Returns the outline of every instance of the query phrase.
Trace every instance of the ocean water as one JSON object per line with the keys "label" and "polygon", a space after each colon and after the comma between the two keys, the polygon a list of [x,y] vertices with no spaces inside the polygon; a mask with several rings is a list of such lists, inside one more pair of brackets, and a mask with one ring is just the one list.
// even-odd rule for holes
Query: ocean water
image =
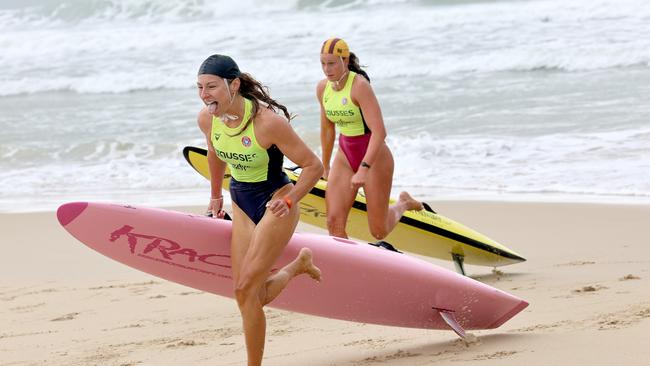
{"label": "ocean water", "polygon": [[180,152],[185,145],[205,146],[195,117],[201,106],[195,87],[197,66],[211,53],[224,53],[233,56],[241,67],[269,87],[273,96],[298,116],[291,124],[315,152],[319,153],[319,113],[314,86],[322,77],[318,54],[322,41],[333,36],[344,38],[366,67],[379,100],[389,135],[387,140],[395,156],[394,192],[406,189],[427,200],[448,199],[527,200],[650,203],[650,4],[645,0],[521,0],[517,1],[389,0],[243,0],[237,1],[165,0],[0,0],[0,212],[48,210],[70,200],[96,200],[160,206],[183,204],[207,204],[209,184],[186,164]]}

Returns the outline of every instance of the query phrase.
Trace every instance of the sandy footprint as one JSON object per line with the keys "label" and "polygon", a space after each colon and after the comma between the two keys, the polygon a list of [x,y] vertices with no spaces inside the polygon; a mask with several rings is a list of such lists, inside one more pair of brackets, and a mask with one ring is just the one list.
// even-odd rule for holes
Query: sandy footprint
{"label": "sandy footprint", "polygon": [[38,307],[39,308],[45,305],[46,304],[43,302],[35,304],[21,306],[17,306],[9,309],[11,311],[18,313],[27,313],[35,311]]}
{"label": "sandy footprint", "polygon": [[130,324],[113,328],[109,329],[103,329],[101,330],[105,332],[107,331],[111,331],[125,329],[138,328],[142,328],[145,326],[139,323],[133,323],[135,324]]}
{"label": "sandy footprint", "polygon": [[632,274],[629,274],[619,279],[619,281],[636,280],[642,279],[641,278],[637,276]]}
{"label": "sandy footprint", "polygon": [[140,287],[154,285],[159,285],[163,283],[161,282],[155,281],[151,280],[153,281],[140,282],[132,283],[124,283],[112,285],[106,285],[87,288],[90,290],[97,290],[114,289],[118,289],[134,287]]}
{"label": "sandy footprint", "polygon": [[81,313],[75,312],[71,313],[69,313],[65,315],[49,320],[51,321],[64,321],[73,320]]}
{"label": "sandy footprint", "polygon": [[575,289],[571,292],[576,293],[592,293],[606,289],[607,289],[607,287],[599,285],[588,285],[578,289]]}
{"label": "sandy footprint", "polygon": [[59,332],[55,330],[48,330],[46,331],[30,332],[22,333],[18,333],[0,334],[0,339],[9,338],[21,337],[38,335],[49,334],[55,334]]}
{"label": "sandy footprint", "polygon": [[401,359],[419,356],[421,354],[417,353],[410,352],[408,351],[399,350],[394,353],[386,356],[383,358],[386,360],[392,360]]}
{"label": "sandy footprint", "polygon": [[650,318],[650,304],[645,303],[630,306],[615,312],[597,314],[584,319],[566,320],[545,324],[539,324],[527,327],[512,330],[511,332],[535,332],[554,331],[570,329],[592,329],[603,330],[618,329],[630,326],[644,320]]}
{"label": "sandy footprint", "polygon": [[269,334],[272,336],[281,336],[290,335],[302,332],[303,330],[304,329],[290,326],[284,326],[282,327],[277,327],[271,330],[270,330]]}
{"label": "sandy footprint", "polygon": [[579,260],[578,261],[574,261],[566,263],[559,264],[555,265],[556,267],[569,266],[577,266],[592,265],[597,263],[595,261],[591,261]]}
{"label": "sandy footprint", "polygon": [[481,340],[476,336],[472,333],[466,333],[465,338],[463,338],[455,340],[455,345],[457,346],[461,346],[467,348],[474,346],[480,345],[481,344]]}
{"label": "sandy footprint", "polygon": [[180,296],[197,295],[203,295],[207,294],[205,292],[197,291],[185,291],[187,292],[183,292],[179,293]]}
{"label": "sandy footprint", "polygon": [[501,359],[512,356],[513,355],[519,353],[518,351],[499,351],[494,353],[488,354],[482,354],[477,356],[472,360],[486,360]]}
{"label": "sandy footprint", "polygon": [[[22,298],[24,296],[38,295],[39,294],[48,293],[59,292],[60,290],[61,289],[53,288],[44,288],[46,289],[29,291],[24,293],[12,294],[10,295],[8,294],[0,298],[0,300],[5,301],[12,301],[18,298]],[[23,289],[19,289],[11,292],[18,292],[22,290]]]}
{"label": "sandy footprint", "polygon": [[211,328],[195,331],[190,334],[193,338],[197,338],[205,340],[210,341],[210,340],[221,341],[228,338],[235,337],[239,337],[243,335],[243,330],[238,327],[225,327],[221,328]]}
{"label": "sandy footprint", "polygon": [[342,345],[346,347],[353,346],[364,346],[368,348],[375,349],[383,349],[388,342],[384,339],[376,339],[368,338],[370,339],[355,340],[357,341],[349,342]]}
{"label": "sandy footprint", "polygon": [[366,365],[378,363],[386,363],[393,360],[402,359],[419,356],[422,354],[401,350],[397,350],[396,352],[386,355],[369,357],[359,361],[353,363],[353,365]]}
{"label": "sandy footprint", "polygon": [[205,342],[197,342],[193,340],[182,340],[168,345],[165,347],[170,348],[181,348],[197,346],[206,345],[208,344]]}
{"label": "sandy footprint", "polygon": [[610,330],[628,327],[646,319],[650,318],[650,306],[646,304],[647,305],[638,305],[627,308],[623,311],[611,313],[602,314],[594,318],[593,320],[598,330]]}
{"label": "sandy footprint", "polygon": [[511,332],[533,332],[543,330],[550,330],[558,328],[565,328],[572,325],[575,322],[566,320],[545,324],[538,324],[526,327],[515,329]]}

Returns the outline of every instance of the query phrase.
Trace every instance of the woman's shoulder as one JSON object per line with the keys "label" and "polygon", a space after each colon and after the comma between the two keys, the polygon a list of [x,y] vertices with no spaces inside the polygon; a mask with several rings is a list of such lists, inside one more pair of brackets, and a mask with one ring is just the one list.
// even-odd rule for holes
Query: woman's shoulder
{"label": "woman's shoulder", "polygon": [[362,75],[358,73],[354,73],[354,78],[352,82],[352,86],[354,89],[355,85],[357,87],[371,88],[371,86],[368,80]]}
{"label": "woman's shoulder", "polygon": [[374,92],[371,85],[366,78],[359,74],[356,74],[353,80],[351,88],[352,97],[364,95],[369,93],[374,94]]}
{"label": "woman's shoulder", "polygon": [[260,105],[260,107],[254,119],[255,127],[272,128],[279,124],[287,124],[288,122],[286,118],[273,110],[264,105]]}
{"label": "woman's shoulder", "polygon": [[204,132],[209,132],[211,128],[212,124],[212,115],[208,112],[207,107],[203,107],[199,112],[197,118],[197,122],[199,126],[200,129]]}
{"label": "woman's shoulder", "polygon": [[285,117],[266,107],[261,107],[256,116],[253,122],[256,136],[259,142],[263,142],[263,145],[267,145],[275,144],[287,134],[287,129],[292,128]]}
{"label": "woman's shoulder", "polygon": [[321,96],[327,84],[328,80],[325,78],[324,78],[317,83],[316,90],[318,96]]}

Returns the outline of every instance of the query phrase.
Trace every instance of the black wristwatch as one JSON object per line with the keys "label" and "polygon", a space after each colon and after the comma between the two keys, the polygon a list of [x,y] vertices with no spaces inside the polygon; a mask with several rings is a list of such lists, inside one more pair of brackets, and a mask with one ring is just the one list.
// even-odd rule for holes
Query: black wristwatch
{"label": "black wristwatch", "polygon": [[360,167],[364,167],[369,169],[371,166],[367,163],[364,161],[362,161],[360,165],[362,166]]}

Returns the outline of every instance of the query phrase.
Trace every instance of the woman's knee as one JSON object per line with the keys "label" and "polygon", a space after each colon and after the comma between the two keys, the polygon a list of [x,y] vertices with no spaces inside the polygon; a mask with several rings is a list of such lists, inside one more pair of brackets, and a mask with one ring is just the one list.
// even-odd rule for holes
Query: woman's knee
{"label": "woman's knee", "polygon": [[242,276],[236,283],[234,289],[234,294],[237,301],[240,307],[244,305],[252,299],[256,297],[255,291],[255,287],[253,283],[248,276]]}
{"label": "woman's knee", "polygon": [[369,229],[372,236],[378,240],[382,240],[383,239],[388,235],[388,231],[386,229],[386,225],[384,224],[373,223],[369,223]]}

